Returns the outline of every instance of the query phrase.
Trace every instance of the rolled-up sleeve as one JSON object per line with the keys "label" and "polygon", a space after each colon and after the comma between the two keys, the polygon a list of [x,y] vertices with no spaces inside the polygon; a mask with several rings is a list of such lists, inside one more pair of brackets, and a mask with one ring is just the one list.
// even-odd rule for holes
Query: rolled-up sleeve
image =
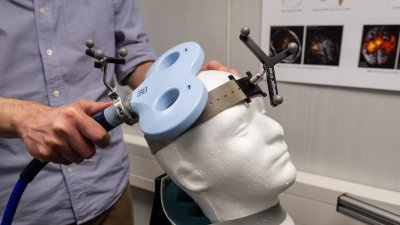
{"label": "rolled-up sleeve", "polygon": [[[115,29],[116,49],[125,48],[128,52],[126,59],[127,60],[125,65],[117,65],[115,71],[117,80],[120,84],[125,85],[127,78],[137,66],[146,61],[152,61],[156,59],[156,55],[149,43],[149,37],[146,31],[137,5],[135,0],[114,0],[115,20]],[[116,52],[117,56],[118,52]]]}

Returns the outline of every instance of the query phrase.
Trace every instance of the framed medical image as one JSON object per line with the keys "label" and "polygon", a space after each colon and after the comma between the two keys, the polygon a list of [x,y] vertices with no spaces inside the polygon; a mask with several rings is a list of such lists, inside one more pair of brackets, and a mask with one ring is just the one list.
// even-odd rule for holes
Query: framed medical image
{"label": "framed medical image", "polygon": [[281,82],[290,82],[352,87],[400,91],[400,55],[399,44],[400,22],[400,0],[366,0],[362,1],[340,0],[279,0],[275,1],[263,0],[262,4],[262,27],[261,46],[264,51],[270,55],[274,55],[286,48],[289,42],[295,42],[299,47],[299,52],[275,66],[276,79]]}
{"label": "framed medical image", "polygon": [[304,49],[304,64],[317,65],[324,65],[339,66],[341,45],[343,26],[308,26],[307,28],[305,45]]}
{"label": "framed medical image", "polygon": [[395,68],[395,63],[397,55],[398,41],[400,26],[394,25],[365,25],[363,29],[363,33],[361,43],[360,52],[359,67],[374,68],[384,68],[391,69]]}
{"label": "framed medical image", "polygon": [[304,26],[272,26],[271,29],[270,43],[269,52],[270,56],[273,56],[286,49],[289,43],[293,42],[297,44],[299,49],[296,53],[291,55],[282,61],[282,63],[286,63],[301,64],[301,57],[303,50],[303,46]]}

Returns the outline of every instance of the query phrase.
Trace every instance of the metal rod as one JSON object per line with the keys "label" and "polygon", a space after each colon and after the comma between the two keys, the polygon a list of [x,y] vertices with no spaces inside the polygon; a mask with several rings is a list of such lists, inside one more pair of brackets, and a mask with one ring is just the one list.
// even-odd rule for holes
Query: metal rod
{"label": "metal rod", "polygon": [[353,196],[349,194],[345,193],[345,194],[339,196],[337,203],[337,211],[343,214],[347,215],[365,223],[373,225],[400,225],[400,216],[391,212],[360,200]]}

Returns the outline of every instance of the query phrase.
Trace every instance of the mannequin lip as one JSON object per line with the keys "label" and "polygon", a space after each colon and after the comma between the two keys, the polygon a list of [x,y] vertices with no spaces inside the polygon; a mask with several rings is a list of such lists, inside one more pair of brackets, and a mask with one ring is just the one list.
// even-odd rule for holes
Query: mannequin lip
{"label": "mannequin lip", "polygon": [[280,164],[290,161],[290,153],[288,151],[287,145],[284,145],[283,147],[276,151],[278,152],[277,156],[274,161],[274,164]]}
{"label": "mannequin lip", "polygon": [[287,150],[283,152],[278,158],[277,163],[281,161],[289,161],[290,158],[290,154]]}

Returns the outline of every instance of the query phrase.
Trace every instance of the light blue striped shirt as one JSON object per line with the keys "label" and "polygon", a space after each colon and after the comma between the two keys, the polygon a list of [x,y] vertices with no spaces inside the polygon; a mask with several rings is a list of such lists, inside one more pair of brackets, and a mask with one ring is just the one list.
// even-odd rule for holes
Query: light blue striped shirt
{"label": "light blue striped shirt", "polygon": [[[155,56],[149,45],[147,35],[134,0],[0,0],[0,96],[9,98],[26,99],[53,106],[60,106],[81,99],[87,99],[97,101],[109,101],[106,89],[102,83],[101,72],[93,67],[93,59],[85,55],[85,41],[90,38],[96,41],[96,48],[100,48],[108,55],[116,55],[116,49],[124,47],[128,50],[127,65],[115,67],[116,78],[121,83],[139,63],[149,60],[154,60]],[[111,132],[112,140],[110,147],[106,149],[98,149],[94,157],[81,163],[67,166],[49,163],[27,187],[17,210],[13,224],[33,224],[37,225],[82,223],[98,215],[113,204],[121,194],[128,181],[129,161],[124,146],[121,129],[117,128]],[[26,150],[21,139],[0,139],[0,207],[2,216],[6,203],[19,174],[32,158]],[[112,83],[110,75],[107,80]]]}

